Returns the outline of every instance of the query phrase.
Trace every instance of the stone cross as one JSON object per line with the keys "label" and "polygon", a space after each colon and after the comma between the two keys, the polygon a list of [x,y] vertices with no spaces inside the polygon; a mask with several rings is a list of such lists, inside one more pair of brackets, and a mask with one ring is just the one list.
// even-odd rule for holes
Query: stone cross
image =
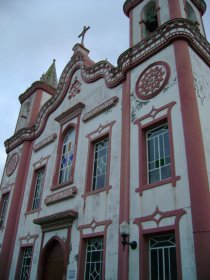
{"label": "stone cross", "polygon": [[82,45],[84,45],[84,38],[86,32],[88,32],[86,31],[90,29],[90,26],[86,27],[85,25],[83,28],[83,30],[79,36],[78,37],[78,38],[82,37],[81,42]]}

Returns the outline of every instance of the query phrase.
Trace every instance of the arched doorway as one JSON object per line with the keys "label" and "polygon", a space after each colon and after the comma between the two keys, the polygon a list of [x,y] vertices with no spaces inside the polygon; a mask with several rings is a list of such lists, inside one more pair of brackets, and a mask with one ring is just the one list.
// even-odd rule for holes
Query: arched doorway
{"label": "arched doorway", "polygon": [[63,280],[65,276],[65,267],[64,252],[60,242],[56,239],[51,239],[46,245],[44,249],[43,257],[42,270],[42,275],[41,279],[44,280]]}

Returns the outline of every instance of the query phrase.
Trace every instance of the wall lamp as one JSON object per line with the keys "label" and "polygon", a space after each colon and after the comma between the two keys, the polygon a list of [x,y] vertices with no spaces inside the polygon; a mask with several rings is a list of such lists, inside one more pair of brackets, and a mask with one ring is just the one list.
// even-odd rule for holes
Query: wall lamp
{"label": "wall lamp", "polygon": [[136,249],[137,245],[137,242],[136,241],[128,242],[127,239],[129,236],[130,232],[128,223],[124,221],[124,222],[121,223],[120,228],[120,232],[122,239],[121,243],[122,243],[124,249],[125,247],[125,245],[131,245],[129,246],[133,249]]}

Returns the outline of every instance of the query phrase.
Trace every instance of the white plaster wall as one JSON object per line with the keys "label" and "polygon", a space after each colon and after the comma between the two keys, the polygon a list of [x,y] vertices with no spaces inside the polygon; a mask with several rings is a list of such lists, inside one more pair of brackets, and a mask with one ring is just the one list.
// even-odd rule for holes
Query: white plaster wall
{"label": "white plaster wall", "polygon": [[[131,149],[130,153],[131,159],[131,174],[130,187],[131,185],[130,198],[130,223],[133,229],[133,240],[138,240],[138,229],[136,225],[132,225],[135,218],[149,215],[153,213],[158,205],[160,211],[169,211],[177,209],[184,209],[188,212],[181,218],[188,222],[186,226],[182,221],[180,225],[181,253],[182,260],[184,259],[182,268],[183,274],[189,278],[182,278],[185,279],[194,279],[192,272],[188,272],[189,267],[192,271],[195,264],[194,259],[193,247],[192,226],[190,207],[189,186],[187,174],[187,170],[184,139],[182,122],[179,95],[179,92],[173,46],[169,46],[158,54],[154,56],[134,69],[132,70],[131,83],[131,104],[132,108],[131,123]],[[176,187],[172,187],[171,184],[167,184],[144,191],[142,196],[135,192],[135,189],[139,187],[139,165],[138,136],[138,126],[133,124],[134,120],[149,113],[153,109],[151,107],[158,108],[173,101],[177,102],[172,109],[171,113],[172,119],[173,139],[175,163],[176,176],[181,176],[181,180],[177,181]],[[166,86],[167,90],[163,91],[155,97],[148,100],[150,102],[141,104],[141,109],[137,109],[137,105],[143,100],[138,99],[135,93],[135,85],[139,76],[146,67],[156,61],[164,61],[169,64],[171,71],[171,75],[168,83]],[[130,260],[131,266],[133,266],[133,262],[138,258],[138,252],[134,250],[135,251],[131,251]],[[131,279],[137,279],[137,272],[133,271],[131,274]],[[185,248],[191,248],[188,253],[188,257],[184,258],[186,255]]]}
{"label": "white plaster wall", "polygon": [[41,109],[41,106],[45,104],[51,97],[52,96],[48,93],[44,91],[43,90],[42,97],[40,107]]}
{"label": "white plaster wall", "polygon": [[197,100],[200,118],[204,147],[205,151],[206,162],[208,173],[208,177],[210,181],[210,124],[209,126],[210,120],[210,116],[209,112],[210,104],[210,81],[209,76],[210,78],[210,72],[209,68],[191,48],[190,50],[190,54],[194,79],[194,82]]}
{"label": "white plaster wall", "polygon": [[[75,257],[78,253],[80,235],[79,237],[78,225],[88,224],[92,221],[94,216],[95,221],[112,220],[112,224],[108,228],[107,240],[106,257],[109,264],[106,271],[107,279],[111,279],[116,276],[118,255],[117,256],[118,244],[118,234],[120,174],[121,132],[121,96],[122,86],[111,89],[107,89],[103,78],[93,83],[87,84],[82,81],[79,69],[72,77],[72,82],[76,76],[82,84],[80,93],[70,100],[67,94],[62,103],[49,117],[44,131],[34,142],[35,145],[54,133],[58,136],[54,142],[36,152],[32,152],[31,160],[26,184],[24,198],[22,206],[20,222],[18,229],[11,273],[11,277],[13,277],[19,252],[19,238],[28,234],[39,234],[39,238],[36,241],[35,261],[33,263],[32,271],[36,272],[38,258],[41,234],[40,226],[33,224],[33,219],[46,216],[55,213],[71,209],[78,211],[78,219],[73,222],[71,242],[72,246],[72,250],[70,254],[70,264],[67,270],[72,270],[73,267],[77,268]],[[74,183],[70,186],[76,186],[78,189],[78,193],[75,198],[68,199],[48,206],[45,205],[44,200],[47,195],[56,193],[69,187],[67,186],[52,192],[50,189],[52,182],[56,160],[57,146],[59,138],[60,124],[54,119],[62,113],[79,102],[83,102],[86,106],[83,110],[82,115],[114,96],[120,97],[118,103],[104,112],[93,118],[85,123],[81,120],[80,124],[74,178]],[[95,130],[101,125],[109,123],[114,120],[116,121],[112,128],[110,174],[110,184],[112,188],[109,193],[103,192],[87,197],[85,202],[82,197],[85,185],[87,156],[89,147],[86,135]],[[32,213],[28,215],[24,215],[27,208],[28,201],[34,169],[32,164],[50,155],[46,171],[43,195],[42,198],[42,209],[40,213]],[[57,234],[56,232],[50,232],[45,242],[50,238],[50,234],[53,236]],[[76,124],[77,118],[70,121]]]}

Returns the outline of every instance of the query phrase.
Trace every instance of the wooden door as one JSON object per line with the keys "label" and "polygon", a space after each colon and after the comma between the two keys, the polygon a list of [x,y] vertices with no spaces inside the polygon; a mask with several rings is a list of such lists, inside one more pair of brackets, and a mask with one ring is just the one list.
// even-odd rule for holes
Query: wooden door
{"label": "wooden door", "polygon": [[44,260],[43,269],[42,279],[45,280],[63,280],[64,278],[64,256],[62,248],[58,241],[54,240],[47,250],[46,253]]}

